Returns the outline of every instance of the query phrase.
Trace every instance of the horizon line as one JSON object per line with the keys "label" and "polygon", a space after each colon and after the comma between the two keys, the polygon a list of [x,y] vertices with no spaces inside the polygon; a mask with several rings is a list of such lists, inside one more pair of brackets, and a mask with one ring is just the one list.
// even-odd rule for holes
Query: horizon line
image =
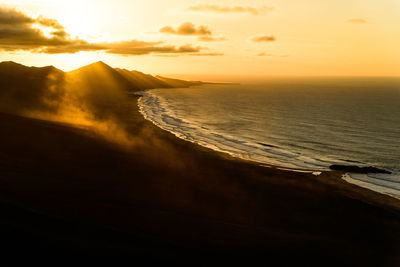
{"label": "horizon line", "polygon": [[[194,76],[214,77],[229,78],[227,77],[245,78],[246,77],[254,79],[267,78],[400,78],[400,74],[398,75],[351,75],[333,74],[329,75],[325,74],[240,74],[236,73],[226,74],[215,74],[193,73],[159,73],[155,75],[180,76]],[[114,69],[125,69],[131,71],[140,71],[137,69],[131,69],[111,66],[111,64],[108,64],[101,60],[95,61],[91,63],[83,65],[77,68],[67,71],[54,65],[27,65],[14,61],[10,60],[0,61],[0,64],[5,63],[13,63],[27,67],[34,67],[38,68],[53,67],[61,71],[66,72],[71,72],[79,69],[83,67],[89,66],[98,63],[102,63]]]}

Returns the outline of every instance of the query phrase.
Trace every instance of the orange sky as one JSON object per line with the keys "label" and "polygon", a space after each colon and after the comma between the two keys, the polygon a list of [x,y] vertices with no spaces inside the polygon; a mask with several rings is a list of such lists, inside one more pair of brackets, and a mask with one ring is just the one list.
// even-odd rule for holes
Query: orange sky
{"label": "orange sky", "polygon": [[43,0],[13,0],[2,2],[0,17],[0,61],[11,60],[24,64],[37,66],[52,65],[64,70],[70,70],[92,62],[101,60],[112,66],[138,70],[155,74],[181,74],[199,77],[203,75],[228,75],[255,76],[282,75],[311,76],[317,75],[374,76],[400,76],[400,28],[400,0],[307,0],[299,1],[287,0],[273,1],[249,0],[245,1],[155,0],[140,1],[136,0],[75,0],[65,1]]}

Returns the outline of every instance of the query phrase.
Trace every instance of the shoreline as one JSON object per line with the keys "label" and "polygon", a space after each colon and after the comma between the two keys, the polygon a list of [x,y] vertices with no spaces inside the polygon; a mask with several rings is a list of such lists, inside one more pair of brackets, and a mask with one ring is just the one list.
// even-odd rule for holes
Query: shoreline
{"label": "shoreline", "polygon": [[153,120],[147,116],[147,115],[140,105],[139,101],[143,96],[143,92],[155,90],[160,90],[158,89],[164,90],[164,88],[155,88],[153,89],[148,89],[143,91],[137,92],[134,94],[138,99],[138,107],[139,111],[146,120],[150,122],[155,126],[160,129],[164,130],[178,138],[187,142],[206,148],[215,152],[229,155],[230,157],[238,159],[261,166],[264,166],[272,168],[297,172],[314,173],[319,172],[332,171],[328,169],[324,170],[319,170],[305,169],[280,165],[272,163],[265,162],[240,156],[235,154],[235,153],[216,148],[211,145],[207,144],[203,144],[192,139],[183,138],[179,134],[168,129],[162,125],[158,124]]}
{"label": "shoreline", "polygon": [[[365,190],[386,198],[389,198],[394,201],[394,205],[391,207],[396,207],[397,212],[400,212],[400,198],[393,195],[374,190],[370,188],[361,186],[356,183],[353,183],[343,178],[346,175],[350,175],[354,173],[348,173],[348,172],[333,170],[325,170],[297,169],[289,167],[281,166],[269,163],[264,163],[234,155],[228,152],[222,151],[217,150],[210,147],[205,146],[193,140],[190,140],[180,137],[173,132],[166,129],[157,124],[152,120],[148,118],[140,106],[139,101],[143,96],[142,92],[150,91],[165,88],[156,88],[152,89],[148,89],[135,93],[135,96],[138,110],[145,120],[151,123],[152,125],[160,130],[165,132],[180,140],[191,144],[198,148],[204,149],[210,153],[214,153],[220,156],[225,159],[230,160],[236,160],[244,162],[244,163],[274,170],[281,170],[286,172],[299,173],[303,173],[310,174],[315,177],[321,176],[323,177],[327,176],[341,182],[343,182],[351,187],[358,189],[362,191]],[[364,198],[363,200],[371,203],[372,199],[376,200],[378,198],[374,197],[369,201]],[[388,204],[388,201],[384,201],[384,203]],[[317,175],[314,173],[320,173]]]}
{"label": "shoreline", "polygon": [[[314,176],[328,176],[336,180],[342,181],[351,186],[362,190],[366,190],[382,196],[391,198],[395,202],[399,201],[395,206],[399,208],[400,213],[400,198],[390,194],[374,190],[368,187],[359,185],[359,184],[350,182],[349,179],[345,179],[344,176],[350,176],[350,179],[355,179],[351,177],[351,173],[342,171],[330,170],[325,170],[297,169],[289,167],[281,166],[269,163],[260,162],[242,157],[224,151],[220,151],[207,146],[205,146],[193,140],[186,139],[179,136],[173,132],[163,128],[145,115],[140,106],[139,101],[143,96],[140,91],[139,94],[134,94],[137,98],[137,106],[139,111],[143,118],[159,129],[166,132],[171,135],[178,139],[204,149],[209,150],[209,153],[215,153],[221,155],[228,160],[236,160],[243,161],[244,163],[258,166],[275,170],[279,170],[291,172],[295,173],[302,173],[311,174]],[[153,89],[149,89],[142,91],[144,92],[153,90],[157,90],[158,88]],[[317,175],[313,173],[320,173]],[[367,199],[362,199],[365,201]]]}
{"label": "shoreline", "polygon": [[[130,132],[136,141],[133,146],[125,149],[90,131],[54,123],[4,114],[0,114],[0,122],[3,130],[0,145],[1,203],[10,203],[13,213],[32,211],[38,222],[31,225],[22,215],[1,217],[2,230],[9,233],[6,240],[16,240],[22,244],[31,236],[39,248],[50,248],[55,242],[58,254],[74,252],[95,252],[100,261],[99,250],[106,255],[121,255],[125,258],[151,259],[155,261],[195,265],[226,263],[252,265],[260,260],[278,264],[299,262],[320,265],[322,260],[331,259],[328,265],[350,263],[371,266],[378,264],[383,258],[390,263],[400,262],[398,251],[400,247],[400,201],[348,183],[340,179],[341,172],[324,172],[319,176],[260,166],[180,139],[145,119],[136,108],[128,118]],[[69,237],[61,237],[71,225],[84,230]],[[36,248],[24,244],[22,251]],[[97,232],[94,236],[84,234],[88,230]],[[138,98],[134,96],[134,107]]]}
{"label": "shoreline", "polygon": [[[317,169],[299,168],[282,165],[263,161],[245,157],[234,153],[209,144],[210,143],[199,142],[193,139],[186,138],[185,136],[172,130],[165,126],[148,116],[143,106],[147,106],[140,101],[145,97],[144,93],[149,91],[158,90],[159,88],[149,89],[145,90],[135,93],[138,98],[137,102],[139,111],[145,119],[152,123],[155,126],[174,135],[175,137],[185,141],[211,150],[220,153],[226,154],[232,157],[266,167],[271,168],[296,172],[303,173],[311,173],[316,176],[317,176],[324,172],[334,172],[337,170],[332,170],[331,167],[336,165],[332,165],[329,167]],[[376,184],[358,180],[353,177],[359,174],[357,172],[339,171],[339,173],[344,172],[344,174],[338,174],[338,177],[343,180],[350,184],[382,194],[396,199],[400,199],[400,195],[391,194],[386,191],[388,190],[392,190],[392,188],[388,188],[381,186],[377,186]],[[352,165],[348,165],[348,167],[354,167]],[[370,173],[365,173],[366,176]],[[353,165],[357,168],[359,166]],[[334,164],[339,164],[337,163],[331,163]]]}

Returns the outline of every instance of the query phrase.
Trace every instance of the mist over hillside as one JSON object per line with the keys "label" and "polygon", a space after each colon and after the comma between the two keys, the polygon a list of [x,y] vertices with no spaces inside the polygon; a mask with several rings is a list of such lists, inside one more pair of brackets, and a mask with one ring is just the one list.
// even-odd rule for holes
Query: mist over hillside
{"label": "mist over hillside", "polygon": [[1,62],[0,67],[0,111],[17,115],[73,124],[92,128],[106,136],[119,141],[127,142],[127,128],[133,127],[129,120],[129,114],[135,108],[132,99],[132,93],[147,89],[160,88],[185,87],[202,84],[202,82],[192,82],[166,78],[145,74],[138,71],[131,71],[123,69],[115,69],[102,62],[97,62],[70,72],[64,72],[52,66],[39,68],[26,66],[12,62]]}

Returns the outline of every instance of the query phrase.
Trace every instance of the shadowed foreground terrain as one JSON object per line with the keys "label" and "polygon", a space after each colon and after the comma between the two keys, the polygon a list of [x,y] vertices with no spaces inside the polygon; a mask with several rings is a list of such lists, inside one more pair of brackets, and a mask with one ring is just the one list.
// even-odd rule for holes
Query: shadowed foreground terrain
{"label": "shadowed foreground terrain", "polygon": [[[400,201],[349,184],[339,179],[340,172],[327,172],[317,177],[304,173],[297,173],[258,166],[220,154],[181,140],[144,120],[137,108],[137,96],[116,93],[111,96],[105,90],[101,93],[90,90],[77,98],[83,103],[78,110],[84,113],[85,123],[71,124],[76,117],[64,112],[65,95],[70,93],[66,88],[64,93],[53,96],[57,104],[45,112],[41,108],[50,102],[46,101],[39,107],[27,104],[24,113],[12,112],[11,105],[0,116],[0,232],[2,239],[1,257],[17,262],[23,260],[46,262],[55,257],[58,264],[84,259],[91,263],[124,261],[131,265],[137,264],[212,265],[218,266],[237,265],[300,265],[397,266],[400,262]],[[85,82],[81,77],[72,84],[96,83],[87,87],[103,88],[91,68],[82,75],[89,78]],[[106,76],[113,72],[103,65],[99,70]],[[46,120],[44,114],[58,114],[53,121]],[[41,112],[22,117],[28,111],[40,108]],[[46,99],[49,91],[38,94],[38,99]],[[8,98],[4,97],[2,103],[9,103]],[[75,103],[67,108],[78,108]],[[110,81],[107,87],[117,84]]]}

